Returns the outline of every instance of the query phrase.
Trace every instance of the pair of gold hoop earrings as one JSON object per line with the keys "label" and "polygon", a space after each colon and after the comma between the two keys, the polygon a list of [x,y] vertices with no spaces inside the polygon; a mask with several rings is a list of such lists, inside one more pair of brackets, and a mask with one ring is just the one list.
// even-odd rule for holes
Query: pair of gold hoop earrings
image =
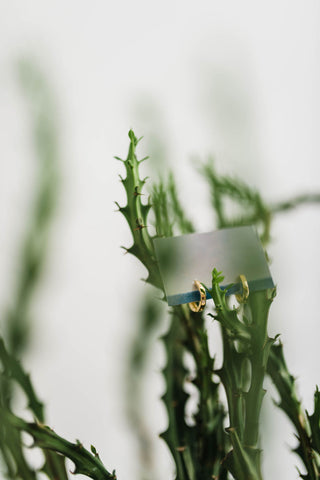
{"label": "pair of gold hoop earrings", "polygon": [[[194,285],[199,292],[200,296],[200,300],[197,302],[190,302],[189,305],[190,310],[194,312],[201,312],[205,308],[206,302],[206,292],[204,287],[198,280],[194,280]],[[242,287],[242,292],[235,295],[238,302],[241,303],[245,303],[249,296],[249,288],[247,280],[245,276],[241,274],[239,277]]]}

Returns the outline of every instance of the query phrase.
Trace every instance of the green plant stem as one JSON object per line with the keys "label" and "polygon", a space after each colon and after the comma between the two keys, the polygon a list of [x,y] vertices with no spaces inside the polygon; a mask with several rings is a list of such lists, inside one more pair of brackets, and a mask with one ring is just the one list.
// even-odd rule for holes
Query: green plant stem
{"label": "green plant stem", "polygon": [[47,80],[30,60],[21,60],[18,65],[19,80],[29,107],[32,120],[32,127],[33,141],[37,166],[37,178],[36,189],[30,214],[30,218],[21,247],[19,266],[19,273],[13,294],[10,296],[13,300],[5,319],[5,334],[10,352],[18,357],[27,349],[31,326],[29,315],[30,307],[34,294],[39,283],[46,260],[50,229],[53,220],[53,216],[57,202],[58,182],[58,137],[53,100]]}
{"label": "green plant stem", "polygon": [[320,203],[320,193],[314,193],[312,194],[305,194],[299,195],[285,201],[272,204],[269,207],[272,214],[275,214],[288,211],[293,209],[299,206],[307,204],[316,204]]}
{"label": "green plant stem", "polygon": [[[164,339],[167,355],[167,365],[164,371],[167,389],[164,399],[168,412],[169,426],[163,436],[168,444],[177,466],[177,476],[178,480],[206,479],[209,471],[203,468],[209,456],[205,447],[213,445],[215,440],[225,450],[225,435],[221,435],[223,418],[216,387],[212,379],[213,361],[208,353],[208,342],[203,327],[202,315],[193,315],[184,308],[174,310],[178,315]],[[217,372],[226,391],[229,410],[230,426],[228,430],[232,448],[223,464],[237,480],[261,480],[259,440],[259,422],[261,407],[264,396],[263,382],[267,367],[270,350],[275,340],[268,337],[267,330],[268,312],[275,292],[251,293],[242,318],[238,318],[237,312],[228,308],[217,282],[213,282],[212,293],[217,312],[216,319],[220,322],[224,349],[223,367]],[[270,204],[262,199],[258,192],[241,181],[218,175],[211,164],[207,164],[202,170],[211,187],[212,202],[219,228],[241,225],[254,224],[260,233],[261,242],[265,245],[270,241],[271,221],[275,215],[303,204],[320,202],[320,194],[301,195],[284,202]],[[126,250],[139,258],[149,271],[148,282],[164,290],[154,255],[152,241],[147,230],[147,216],[151,207],[150,203],[144,206],[141,202],[141,190],[145,182],[139,178],[138,161],[134,152],[138,141],[130,130],[130,146],[127,160],[123,161],[126,167],[127,179],[121,179],[127,193],[127,205],[119,208],[128,221],[133,237],[133,246]],[[153,190],[153,207],[157,236],[165,236],[193,231],[192,223],[187,219],[178,201],[173,180],[170,176],[168,187],[161,181]],[[307,464],[308,477],[301,475],[304,479],[313,480],[319,476],[314,451],[319,451],[320,393],[315,393],[315,413],[310,416],[301,415],[296,405],[289,405],[286,412],[293,421],[301,444],[297,451]],[[186,372],[183,361],[186,352],[191,354],[196,364],[196,376],[194,383],[199,391],[199,407],[195,417],[196,424],[190,428],[185,421],[185,405],[187,397],[184,391]],[[237,208],[237,213],[230,216],[226,200],[232,200]],[[227,478],[226,470],[213,470],[213,478]],[[283,405],[292,385],[285,385]],[[280,391],[284,387],[282,375],[277,380]],[[220,415],[220,421],[215,424],[213,420]],[[206,427],[210,424],[214,424],[212,430]]]}
{"label": "green plant stem", "polygon": [[210,479],[217,476],[222,480],[226,478],[227,473],[222,463],[222,461],[226,454],[228,441],[224,430],[223,423],[225,416],[225,412],[223,407],[219,401],[219,384],[214,382],[212,378],[214,370],[214,359],[210,356],[208,344],[208,336],[205,327],[204,319],[202,314],[192,312],[185,304],[180,310],[181,319],[186,335],[186,341],[185,346],[187,351],[191,354],[194,359],[196,367],[195,377],[192,382],[198,390],[199,396],[199,402],[197,411],[194,416],[195,421],[193,446],[192,450],[197,478]]}
{"label": "green plant stem", "polygon": [[[32,384],[30,377],[24,370],[20,362],[6,350],[4,342],[0,336],[0,360],[3,370],[1,374],[1,382],[2,404],[6,409],[10,409],[10,398],[7,393],[12,391],[12,387],[11,383],[15,381],[25,393],[28,403],[28,408],[33,414],[39,423],[43,423],[45,419],[43,403],[38,398]],[[5,441],[0,443],[0,448],[7,466],[9,478],[14,478],[18,475],[23,479],[28,477],[32,478],[35,474],[29,467],[27,462],[24,457],[21,440],[20,433],[12,428],[11,424],[7,424],[6,429],[2,431],[1,435]],[[53,452],[48,451],[44,451],[45,463],[42,469],[50,479],[68,480],[66,471],[64,458]],[[17,473],[15,473],[8,455],[9,450],[15,461]]]}
{"label": "green plant stem", "polygon": [[260,479],[260,473],[249,457],[244,447],[243,440],[243,433],[245,425],[245,408],[244,387],[243,364],[245,357],[235,349],[234,342],[222,328],[223,347],[224,357],[223,364],[220,370],[216,371],[220,378],[225,390],[227,398],[230,427],[226,430],[228,431],[233,449],[227,456],[226,461],[228,468],[236,480]]}
{"label": "green plant stem", "polygon": [[74,474],[82,474],[94,480],[116,480],[116,475],[114,471],[111,473],[106,470],[94,448],[91,449],[95,453],[90,453],[79,443],[74,444],[66,440],[59,436],[47,426],[37,423],[29,423],[11,413],[8,410],[0,409],[0,416],[1,422],[9,423],[15,430],[25,432],[31,435],[34,441],[33,447],[38,447],[44,450],[50,450],[54,452],[59,453],[73,461],[75,466]]}
{"label": "green plant stem", "polygon": [[234,344],[224,329],[221,331],[223,342],[223,352],[224,356],[222,368],[216,372],[220,377],[226,392],[228,404],[230,427],[234,429],[241,440],[243,436],[244,422],[243,388],[242,365],[244,358],[242,354],[236,351]]}
{"label": "green plant stem", "polygon": [[271,378],[277,390],[280,397],[280,401],[277,405],[280,409],[284,411],[294,426],[296,430],[299,443],[298,447],[294,450],[301,458],[307,470],[307,476],[300,476],[308,480],[318,480],[320,476],[320,465],[318,460],[313,451],[311,431],[309,421],[305,414],[297,394],[296,389],[295,380],[288,370],[284,356],[282,344],[272,345],[267,367],[267,372]]}
{"label": "green plant stem", "polygon": [[260,409],[265,392],[263,388],[263,383],[266,371],[270,349],[275,340],[268,337],[267,330],[268,315],[270,306],[272,302],[275,291],[272,292],[272,295],[268,295],[268,291],[260,291],[262,292],[250,293],[248,301],[248,307],[251,312],[252,323],[250,325],[251,336],[252,334],[251,347],[248,357],[251,364],[251,382],[249,390],[246,394],[246,411],[245,416],[246,420],[244,434],[244,442],[247,446],[256,447],[258,440]]}
{"label": "green plant stem", "polygon": [[[223,363],[221,369],[215,372],[220,376],[227,397],[230,425],[228,429],[233,449],[228,455],[227,464],[230,471],[236,480],[262,480],[262,476],[260,464],[260,451],[258,447],[259,437],[259,421],[261,406],[264,395],[263,383],[265,375],[270,348],[275,340],[268,337],[267,332],[267,323],[269,309],[275,294],[275,290],[256,292],[249,295],[248,303],[244,307],[242,322],[238,317],[237,309],[230,309],[226,301],[227,290],[222,291],[218,284],[224,279],[214,268],[212,275],[212,287],[209,292],[214,302],[216,310],[215,318],[220,322],[223,342]],[[251,367],[251,373],[248,377],[248,361]],[[245,391],[248,380],[249,388]]]}
{"label": "green plant stem", "polygon": [[12,426],[2,419],[1,410],[0,406],[1,430],[1,440],[2,454],[7,466],[7,473],[10,479],[18,480],[37,480],[36,472],[31,468],[25,458],[22,446],[22,441],[20,432],[12,428]]}
{"label": "green plant stem", "polygon": [[185,379],[187,374],[183,361],[185,351],[184,346],[186,335],[180,320],[179,308],[175,308],[170,327],[163,340],[166,351],[167,362],[163,372],[166,384],[166,391],[162,398],[167,410],[168,416],[168,426],[166,431],[161,434],[161,438],[165,440],[170,450],[176,465],[176,476],[177,480],[195,480],[195,475],[194,466],[191,457],[189,437],[192,430],[185,424],[185,406],[188,397],[184,390]]}
{"label": "green plant stem", "polygon": [[145,204],[141,203],[142,190],[147,179],[140,179],[139,172],[139,166],[145,159],[138,160],[136,154],[136,148],[139,141],[131,129],[129,132],[130,144],[127,159],[123,160],[118,157],[114,157],[125,165],[126,173],[126,178],[119,177],[125,189],[127,197],[127,204],[122,207],[116,202],[117,207],[127,220],[133,239],[133,245],[129,248],[123,247],[125,251],[134,255],[144,264],[148,272],[147,282],[164,291],[163,285],[154,253],[153,243],[148,231],[147,218],[151,208],[151,204],[149,202]]}
{"label": "green plant stem", "polygon": [[39,422],[44,422],[44,407],[42,402],[38,399],[29,376],[23,369],[21,363],[12,355],[6,350],[4,342],[0,336],[0,361],[2,365],[3,369],[2,375],[6,377],[8,381],[13,380],[17,382],[20,386],[24,392],[28,400],[28,407],[32,412],[36,418]]}
{"label": "green plant stem", "polygon": [[[307,411],[306,413],[308,421],[310,426],[311,434],[311,445],[314,451],[320,455],[320,391],[317,385],[314,394],[314,412],[310,415]],[[319,456],[318,459],[319,461]]]}
{"label": "green plant stem", "polygon": [[[23,389],[28,399],[30,409],[39,420],[43,422],[43,405],[37,401],[30,379],[23,371],[21,366],[17,360],[27,349],[31,328],[29,313],[34,294],[38,286],[45,263],[50,229],[57,200],[58,172],[57,130],[55,120],[54,109],[50,89],[45,78],[30,60],[19,61],[18,69],[20,84],[23,89],[31,111],[33,136],[37,165],[37,175],[36,192],[34,198],[28,227],[21,246],[19,266],[19,273],[14,290],[11,296],[11,303],[3,321],[3,330],[9,346],[10,356],[5,349],[2,339],[0,339],[0,356],[4,371],[1,377],[1,383],[2,405],[9,409],[13,399],[12,379],[16,380]],[[9,478],[31,479],[36,477],[35,472],[28,465],[22,446],[20,433],[11,429],[10,424],[5,428],[1,426],[0,435],[5,441],[0,442],[0,447],[8,472]],[[54,454],[50,453],[45,460],[51,465],[52,474],[49,478],[56,479],[59,472],[59,480],[67,479],[67,474],[60,459],[56,459]],[[57,471],[52,467],[57,463]]]}
{"label": "green plant stem", "polygon": [[156,474],[153,470],[154,465],[152,432],[149,431],[148,419],[146,418],[143,399],[143,394],[144,388],[148,386],[144,381],[148,363],[151,352],[151,346],[155,340],[159,327],[161,319],[160,311],[158,301],[155,300],[151,294],[145,294],[143,306],[140,310],[136,325],[136,331],[129,347],[126,377],[125,382],[125,400],[126,412],[132,431],[135,433],[140,461],[139,464],[139,476],[140,480],[149,479],[151,474],[153,479],[156,478]]}

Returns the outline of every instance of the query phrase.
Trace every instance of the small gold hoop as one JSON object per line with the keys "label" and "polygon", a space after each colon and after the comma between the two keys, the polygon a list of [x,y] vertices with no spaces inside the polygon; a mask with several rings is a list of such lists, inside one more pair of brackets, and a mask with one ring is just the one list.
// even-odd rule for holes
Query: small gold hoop
{"label": "small gold hoop", "polygon": [[240,275],[239,278],[240,278],[241,286],[241,293],[239,293],[235,295],[238,302],[241,303],[245,303],[247,300],[249,296],[249,286],[246,278],[245,275]]}
{"label": "small gold hoop", "polygon": [[189,305],[190,310],[194,312],[201,312],[205,308],[206,302],[206,293],[205,289],[201,283],[197,280],[194,280],[194,285],[199,292],[200,294],[200,301],[198,302],[190,302]]}

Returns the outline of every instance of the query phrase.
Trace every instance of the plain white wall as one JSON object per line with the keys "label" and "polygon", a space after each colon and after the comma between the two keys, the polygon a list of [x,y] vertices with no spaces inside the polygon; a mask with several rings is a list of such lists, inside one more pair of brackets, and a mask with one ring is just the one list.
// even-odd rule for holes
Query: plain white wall
{"label": "plain white wall", "polygon": [[[1,4],[0,27],[0,101],[1,174],[0,179],[0,218],[2,229],[0,248],[1,307],[5,309],[14,277],[15,257],[28,214],[34,170],[28,114],[15,77],[15,61],[23,56],[33,56],[50,81],[56,97],[60,131],[62,186],[60,207],[57,213],[46,274],[32,311],[36,336],[33,342],[33,353],[26,360],[42,398],[47,402],[48,421],[55,430],[71,439],[80,438],[86,445],[95,444],[107,466],[116,468],[119,479],[131,478],[137,463],[131,435],[123,414],[122,381],[126,351],[136,309],[145,287],[138,279],[144,275],[143,269],[134,258],[124,257],[118,245],[129,245],[130,235],[123,219],[114,212],[113,201],[124,198],[117,176],[122,166],[111,157],[126,155],[128,144],[127,131],[131,127],[146,139],[141,145],[141,156],[151,151],[150,167],[156,176],[167,165],[177,173],[183,201],[195,219],[200,232],[210,229],[212,224],[206,191],[192,164],[212,153],[221,171],[238,175],[257,187],[269,201],[286,198],[297,193],[320,190],[319,165],[319,5],[317,1],[174,1],[50,1],[31,0],[26,3],[12,0]],[[270,327],[273,333],[282,332],[290,368],[298,376],[301,394],[310,409],[315,384],[319,383],[318,318],[320,210],[309,207],[276,219],[273,232],[274,240],[269,252],[273,260],[272,269],[278,288],[278,296],[272,309]],[[296,458],[288,454],[287,443],[294,444],[291,427],[276,413],[275,424],[265,429],[272,446],[266,454],[265,477],[296,479]],[[150,365],[147,415],[154,430],[160,480],[172,479],[172,467],[165,447],[155,436],[165,426],[165,415],[158,398],[163,387],[159,369],[161,353],[159,347]],[[154,147],[156,141],[164,151],[164,160]]]}

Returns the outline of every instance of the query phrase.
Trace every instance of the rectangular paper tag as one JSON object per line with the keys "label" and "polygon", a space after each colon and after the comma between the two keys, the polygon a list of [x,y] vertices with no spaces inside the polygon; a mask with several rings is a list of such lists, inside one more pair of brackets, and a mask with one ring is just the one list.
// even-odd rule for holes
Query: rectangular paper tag
{"label": "rectangular paper tag", "polygon": [[214,267],[225,276],[221,289],[232,283],[235,285],[227,292],[230,294],[239,292],[241,287],[239,275],[245,275],[251,292],[272,288],[274,284],[269,270],[265,254],[254,226],[243,226],[218,230],[213,232],[197,234],[193,234],[154,240],[155,250],[165,288],[168,304],[172,306],[192,302],[199,300],[199,292],[192,287],[195,279],[211,288],[212,271]]}

